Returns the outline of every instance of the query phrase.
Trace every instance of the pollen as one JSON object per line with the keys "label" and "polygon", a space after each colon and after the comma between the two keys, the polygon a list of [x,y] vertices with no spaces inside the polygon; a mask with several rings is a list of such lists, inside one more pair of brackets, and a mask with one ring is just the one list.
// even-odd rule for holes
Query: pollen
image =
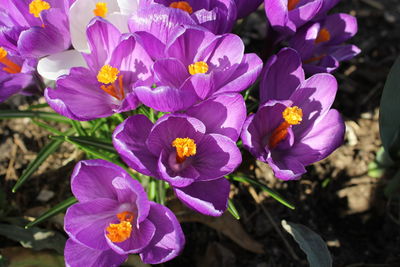
{"label": "pollen", "polygon": [[97,4],[96,2],[96,7],[93,11],[94,15],[97,16],[105,18],[107,14],[108,10],[107,5],[107,3],[102,2],[98,2]]}
{"label": "pollen", "polygon": [[44,10],[50,9],[51,7],[49,3],[45,1],[39,0],[33,0],[29,5],[29,10],[30,14],[31,14],[35,15],[33,16],[38,18],[41,12]]}
{"label": "pollen", "polygon": [[287,107],[282,113],[282,115],[286,122],[291,125],[296,125],[301,123],[303,114],[302,112],[302,109],[296,106],[292,106],[294,107]]}
{"label": "pollen", "polygon": [[176,148],[176,159],[178,163],[181,163],[185,161],[187,157],[194,156],[196,153],[196,145],[194,140],[189,138],[177,138],[172,142],[172,146]]}
{"label": "pollen", "polygon": [[207,63],[202,61],[200,61],[189,65],[188,68],[189,73],[192,75],[198,74],[199,73],[203,73],[201,74],[207,73],[208,69],[209,68]]}
{"label": "pollen", "polygon": [[109,65],[104,65],[100,70],[98,73],[97,77],[98,81],[104,84],[108,84],[112,83],[116,81],[118,77],[119,71],[118,69],[113,67]]}
{"label": "pollen", "polygon": [[301,0],[288,0],[288,10],[290,11],[296,8],[297,6],[300,1]]}
{"label": "pollen", "polygon": [[170,5],[170,7],[180,9],[189,13],[190,14],[194,13],[193,12],[193,10],[189,3],[185,1],[179,1],[175,2],[172,2]]}
{"label": "pollen", "polygon": [[2,70],[11,74],[13,74],[20,73],[22,68],[17,64],[10,60],[7,56],[8,56],[8,52],[2,47],[0,47],[0,64],[4,65],[4,68],[3,66]]}
{"label": "pollen", "polygon": [[331,36],[329,30],[325,28],[322,28],[319,32],[316,39],[315,40],[315,44],[317,44],[329,41],[331,38]]}
{"label": "pollen", "polygon": [[133,221],[134,217],[133,213],[131,212],[126,211],[117,214],[117,218],[121,221],[117,224],[109,224],[109,225],[106,229],[106,235],[109,239],[111,241],[114,243],[118,243],[126,241],[131,235],[132,231],[132,226],[131,222]]}

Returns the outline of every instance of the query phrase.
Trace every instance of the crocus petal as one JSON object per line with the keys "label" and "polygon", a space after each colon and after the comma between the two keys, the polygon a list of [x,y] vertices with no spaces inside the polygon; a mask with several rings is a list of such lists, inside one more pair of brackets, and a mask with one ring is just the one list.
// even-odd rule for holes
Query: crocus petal
{"label": "crocus petal", "polygon": [[30,73],[24,74],[26,73],[20,73],[18,74],[10,75],[6,75],[0,78],[0,102],[4,101],[10,97],[11,96],[19,92],[29,85],[32,81],[32,74]]}
{"label": "crocus petal", "polygon": [[197,152],[192,164],[200,174],[196,181],[204,181],[216,179],[232,172],[240,165],[242,159],[240,151],[236,145],[237,144],[228,137],[218,134],[210,134],[204,136],[201,142],[197,143]]}
{"label": "crocus petal", "polygon": [[303,67],[304,71],[309,75],[311,75],[319,73],[330,73],[336,70],[339,66],[339,61],[332,56],[330,55],[326,55],[328,56],[323,57],[318,64],[304,64]]}
{"label": "crocus petal", "polygon": [[162,205],[152,202],[151,203],[151,207],[148,219],[155,225],[156,231],[150,243],[140,254],[142,261],[148,264],[157,264],[165,262],[177,256],[182,251],[185,242],[185,238],[180,225],[175,215],[167,208]]}
{"label": "crocus petal", "polygon": [[158,79],[164,84],[172,87],[179,88],[184,81],[188,78],[189,74],[188,70],[179,60],[172,58],[168,58],[166,59],[161,59],[156,61],[153,66],[153,69]]}
{"label": "crocus petal", "polygon": [[266,16],[270,23],[273,28],[274,29],[282,33],[287,34],[293,34],[296,30],[296,26],[293,22],[289,20],[289,17],[287,7],[287,1],[285,0],[264,0]]}
{"label": "crocus petal", "polygon": [[316,16],[321,8],[323,4],[324,0],[313,0],[296,8],[289,12],[289,18],[296,26],[296,28],[299,28]]}
{"label": "crocus petal", "polygon": [[354,45],[342,45],[340,46],[331,47],[330,49],[331,53],[330,53],[332,57],[339,61],[342,61],[351,59],[356,56],[361,52],[360,48]]}
{"label": "crocus petal", "polygon": [[106,266],[115,267],[119,266],[126,261],[129,255],[122,255],[118,254],[111,249],[105,250],[99,250],[93,249],[73,241],[72,239],[68,239],[66,243],[64,251],[65,261],[67,267],[81,267],[79,266],[93,267]]}
{"label": "crocus petal", "polygon": [[230,184],[224,177],[219,179],[210,181],[192,183],[190,186],[182,188],[173,188],[178,198],[186,205],[192,209],[206,215],[213,216],[221,216],[226,209],[230,190]]}
{"label": "crocus petal", "polygon": [[328,41],[330,45],[335,45],[340,44],[346,41],[352,37],[356,34],[358,30],[357,21],[355,17],[348,14],[340,13],[336,14],[328,15],[324,21],[324,26],[329,32],[331,37],[329,41]]}
{"label": "crocus petal", "polygon": [[296,51],[290,48],[284,48],[276,56],[272,56],[270,60],[266,64],[265,71],[261,80],[260,87],[260,102],[264,103],[270,100],[287,100],[305,78],[300,57]]}
{"label": "crocus petal", "polygon": [[306,173],[306,169],[305,169],[303,164],[296,158],[287,156],[283,151],[279,156],[277,152],[272,157],[268,158],[267,163],[269,164],[273,171],[275,176],[280,179],[285,181],[298,179],[300,178],[302,174]]}
{"label": "crocus petal", "polygon": [[340,115],[337,110],[332,109],[317,123],[316,123],[303,139],[294,146],[292,148],[288,153],[290,156],[298,158],[303,165],[308,165],[323,159],[329,155],[343,143],[345,131],[345,125]]}
{"label": "crocus petal", "polygon": [[75,241],[85,245],[93,249],[103,250],[107,250],[110,248],[104,236],[104,232],[108,225],[115,220],[119,203],[115,200],[103,198],[97,198],[97,199],[84,202],[85,203],[77,203],[73,205],[67,210],[64,221],[64,228],[68,235]]}
{"label": "crocus petal", "polygon": [[121,157],[131,168],[143,174],[150,176],[155,176],[154,172],[157,168],[157,162],[158,158],[149,151],[145,143],[153,125],[147,117],[143,115],[136,115],[128,118],[116,128],[113,134],[113,144]]}
{"label": "crocus petal", "polygon": [[81,53],[75,50],[69,50],[65,51],[59,53],[48,56],[39,60],[37,68],[39,74],[43,77],[50,80],[55,80],[59,77],[63,75],[69,74],[70,69],[73,67],[88,67]]}
{"label": "crocus petal", "polygon": [[254,0],[250,1],[246,0],[235,0],[237,7],[238,12],[237,17],[238,18],[243,18],[247,16],[254,11],[257,10],[258,6],[260,6],[263,1],[264,0]]}
{"label": "crocus petal", "polygon": [[228,137],[235,141],[238,139],[244,122],[246,118],[246,108],[243,97],[238,94],[222,94],[204,101],[190,108],[186,112],[188,115],[196,118],[205,123],[206,129],[206,133],[217,133]]}

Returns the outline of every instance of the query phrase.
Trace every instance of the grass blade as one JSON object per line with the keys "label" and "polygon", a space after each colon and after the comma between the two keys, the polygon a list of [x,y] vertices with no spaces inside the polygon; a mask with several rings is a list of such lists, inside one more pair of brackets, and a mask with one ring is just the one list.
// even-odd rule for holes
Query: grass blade
{"label": "grass blade", "polygon": [[46,112],[30,110],[23,111],[13,110],[0,110],[0,119],[4,119],[23,118],[32,118],[62,122],[68,123],[70,119],[67,118],[60,115],[56,113],[50,112]]}
{"label": "grass blade", "polygon": [[36,225],[60,213],[66,210],[67,208],[75,203],[77,203],[77,201],[75,197],[71,197],[67,199],[58,204],[41,215],[33,221],[29,223],[25,226],[25,229],[27,229]]}
{"label": "grass blade", "polygon": [[238,212],[231,199],[228,199],[228,210],[235,219],[240,220],[240,216]]}

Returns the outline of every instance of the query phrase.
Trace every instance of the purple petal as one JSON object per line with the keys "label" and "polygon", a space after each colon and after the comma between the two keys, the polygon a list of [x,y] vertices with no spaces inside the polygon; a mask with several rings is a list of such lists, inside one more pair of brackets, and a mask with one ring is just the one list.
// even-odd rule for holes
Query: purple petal
{"label": "purple petal", "polygon": [[258,7],[259,6],[260,6],[263,1],[264,0],[254,0],[250,1],[246,0],[235,0],[237,7],[238,13],[237,18],[243,18],[247,16],[254,11],[256,11]]}
{"label": "purple petal", "polygon": [[108,225],[114,221],[118,212],[117,211],[119,204],[117,201],[110,199],[99,198],[82,203],[78,203],[73,205],[67,210],[64,221],[64,228],[68,235],[75,241],[85,245],[93,249],[103,250],[107,250],[110,248],[104,236],[104,232]]}
{"label": "purple petal", "polygon": [[119,266],[126,261],[129,255],[120,255],[116,253],[111,249],[105,250],[99,250],[93,249],[75,242],[71,239],[68,239],[66,243],[64,252],[65,262],[67,267],[78,267],[82,266],[89,267],[93,267],[106,266],[115,267]]}
{"label": "purple petal", "polygon": [[187,114],[198,119],[204,123],[206,127],[206,133],[217,133],[228,137],[235,141],[238,139],[244,122],[246,118],[246,107],[242,96],[238,94],[223,94],[211,98],[196,105],[190,108],[186,112]]}
{"label": "purple petal", "polygon": [[300,6],[290,11],[289,12],[289,18],[296,26],[296,28],[300,28],[303,25],[308,22],[317,15],[323,4],[324,0],[314,0],[302,5],[298,5]]}
{"label": "purple petal", "polygon": [[272,57],[266,64],[265,71],[261,80],[260,87],[260,102],[264,103],[270,100],[287,100],[290,96],[305,79],[305,75],[302,66],[301,60],[297,52],[290,48],[284,48],[277,55]]}
{"label": "purple petal", "polygon": [[188,70],[179,60],[172,58],[162,59],[158,60],[154,63],[153,68],[155,74],[162,84],[173,87],[179,88],[189,76]]}
{"label": "purple petal", "polygon": [[143,115],[136,115],[128,118],[116,128],[113,134],[113,145],[123,160],[133,169],[143,174],[150,176],[155,176],[157,168],[157,163],[158,157],[153,155],[147,148],[145,143],[153,125],[147,117]]}
{"label": "purple petal", "polygon": [[328,15],[324,21],[324,27],[329,31],[331,39],[328,41],[330,45],[340,44],[346,41],[352,37],[357,33],[358,28],[357,21],[355,17],[348,14],[340,13],[336,14]]}
{"label": "purple petal", "polygon": [[283,0],[264,0],[266,14],[269,21],[274,30],[278,31],[285,34],[293,34],[296,30],[296,26],[290,19],[289,21],[289,16],[287,6],[287,1]]}
{"label": "purple petal", "polygon": [[309,75],[311,75],[319,73],[330,73],[337,69],[339,66],[339,61],[332,56],[330,55],[326,55],[328,56],[323,57],[320,61],[315,64],[311,63],[312,64],[304,64],[303,67],[305,72]]}
{"label": "purple petal", "polygon": [[32,74],[19,73],[17,74],[5,74],[0,77],[0,102],[4,101],[14,94],[18,93],[19,92],[29,85],[32,81]]}
{"label": "purple petal", "polygon": [[206,215],[213,216],[221,216],[226,209],[230,190],[230,184],[225,178],[221,178],[216,180],[201,182],[196,182],[187,187],[181,188],[173,188],[178,198],[186,205],[192,209]]}
{"label": "purple petal", "polygon": [[340,61],[349,60],[358,55],[361,51],[357,46],[353,45],[339,45],[341,46],[331,47],[330,49],[331,53],[330,53],[332,57],[333,57],[338,61]]}
{"label": "purple petal", "polygon": [[140,254],[142,261],[148,264],[159,264],[170,260],[176,257],[182,251],[185,242],[185,238],[180,225],[174,214],[167,208],[157,203],[151,202],[151,209],[148,218],[155,225],[156,231],[150,243]]}
{"label": "purple petal", "polygon": [[285,181],[299,179],[302,174],[306,173],[306,171],[303,164],[296,158],[286,155],[284,151],[280,153],[273,153],[271,157],[267,161],[273,171],[275,176],[280,179]]}

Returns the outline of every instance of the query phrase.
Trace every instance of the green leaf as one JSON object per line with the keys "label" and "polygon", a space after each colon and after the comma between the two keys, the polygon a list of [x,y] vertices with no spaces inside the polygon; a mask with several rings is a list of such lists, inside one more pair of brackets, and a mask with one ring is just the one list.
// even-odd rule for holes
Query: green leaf
{"label": "green leaf", "polygon": [[56,113],[51,112],[47,112],[28,110],[24,111],[12,110],[0,110],[0,119],[4,119],[23,118],[32,118],[62,122],[68,123],[69,119],[60,115]]}
{"label": "green leaf", "polygon": [[29,110],[35,109],[39,109],[48,107],[50,106],[46,103],[41,103],[43,104],[38,104],[30,105],[28,109]]}
{"label": "green leaf", "polygon": [[75,197],[71,197],[67,199],[58,204],[41,215],[33,221],[29,223],[25,226],[26,229],[30,228],[64,211],[69,207],[75,203],[77,203],[77,201]]}
{"label": "green leaf", "polygon": [[31,248],[34,250],[53,249],[57,251],[58,253],[63,254],[66,238],[61,234],[57,232],[38,228],[36,227],[25,229],[19,226],[6,224],[0,224],[0,235],[4,236],[15,241],[20,242],[23,247],[27,248]]}
{"label": "green leaf", "polygon": [[82,126],[82,124],[78,121],[77,121],[70,119],[70,122],[72,126],[73,126],[75,130],[78,134],[80,136],[87,136],[87,134],[85,130]]}
{"label": "green leaf", "polygon": [[311,267],[328,267],[332,266],[332,259],[330,253],[324,240],[317,234],[304,225],[288,222],[287,223],[284,219],[281,223],[283,228],[291,235],[292,235],[294,239],[307,256],[308,261]]}
{"label": "green leaf", "polygon": [[47,124],[36,120],[32,120],[33,123],[46,130],[53,134],[59,135],[63,135],[65,134],[60,131]]}
{"label": "green leaf", "polygon": [[[386,151],[392,156],[392,146],[400,143],[399,140],[400,118],[398,115],[400,112],[400,56],[394,64],[388,76],[383,92],[380,105],[380,116],[379,121],[380,129],[380,133],[383,145]],[[397,145],[397,150],[399,147]]]}
{"label": "green leaf", "polygon": [[66,141],[70,140],[71,141],[77,143],[81,145],[86,145],[94,147],[103,150],[107,151],[116,155],[118,155],[114,147],[113,146],[111,141],[106,140],[93,137],[79,136],[63,136],[59,137],[55,136],[51,138],[59,139],[63,139]]}
{"label": "green leaf", "polygon": [[[23,172],[21,176],[11,191],[15,193],[18,188],[22,186],[26,181],[40,166],[46,159],[58,149],[63,142],[63,140],[54,140],[49,143],[43,147],[43,149],[39,152],[37,156],[27,167]],[[74,131],[75,130],[71,129],[66,132],[66,134],[70,134],[74,132]]]}
{"label": "green leaf", "polygon": [[295,206],[286,200],[278,193],[264,184],[255,180],[245,177],[233,176],[232,179],[236,181],[244,183],[248,183],[252,185],[254,185],[258,187],[262,190],[266,192],[272,197],[279,202],[289,208],[294,210],[295,208]]}
{"label": "green leaf", "polygon": [[228,199],[228,210],[235,219],[240,220],[240,216],[238,212],[231,199]]}

